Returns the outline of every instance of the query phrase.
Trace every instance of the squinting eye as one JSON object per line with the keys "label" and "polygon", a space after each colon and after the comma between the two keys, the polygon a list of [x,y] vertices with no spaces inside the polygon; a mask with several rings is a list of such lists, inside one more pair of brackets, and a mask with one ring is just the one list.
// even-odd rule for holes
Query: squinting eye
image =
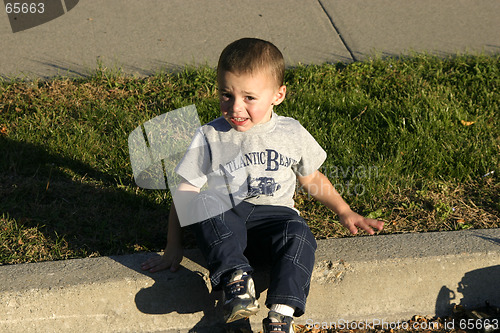
{"label": "squinting eye", "polygon": [[255,100],[255,98],[251,96],[247,96],[247,99],[251,101],[254,100]]}

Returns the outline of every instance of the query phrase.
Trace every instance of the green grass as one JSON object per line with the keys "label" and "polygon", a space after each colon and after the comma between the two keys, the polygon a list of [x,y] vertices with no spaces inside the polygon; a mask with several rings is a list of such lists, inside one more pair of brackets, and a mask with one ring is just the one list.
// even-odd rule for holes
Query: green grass
{"label": "green grass", "polygon": [[[427,55],[416,55],[408,58],[363,61],[350,64],[327,64],[320,66],[301,66],[287,70],[285,78],[288,92],[285,102],[275,109],[278,114],[297,118],[329,153],[322,170],[352,206],[361,213],[386,220],[386,233],[499,227],[499,162],[500,56],[462,56],[443,59]],[[188,68],[178,73],[162,73],[141,80],[102,68],[90,77],[82,79],[59,78],[51,81],[17,82],[0,81],[0,264],[126,253],[162,249],[166,239],[166,218],[171,200],[169,192],[138,189],[134,183],[128,154],[127,139],[131,131],[149,119],[174,109],[195,103],[203,123],[219,116],[214,69]],[[305,195],[297,194],[296,202],[318,238],[343,237],[347,234],[338,224],[334,215]],[[192,244],[189,233],[186,242]]]}

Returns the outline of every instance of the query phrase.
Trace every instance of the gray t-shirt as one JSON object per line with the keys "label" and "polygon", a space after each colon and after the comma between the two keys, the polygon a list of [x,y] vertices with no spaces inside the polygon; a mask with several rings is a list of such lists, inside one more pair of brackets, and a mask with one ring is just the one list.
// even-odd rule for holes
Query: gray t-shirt
{"label": "gray t-shirt", "polygon": [[243,200],[256,205],[279,205],[294,208],[293,197],[296,185],[296,176],[307,176],[317,170],[322,164],[326,158],[326,153],[307,130],[295,119],[278,115],[273,112],[270,121],[257,125],[244,132],[239,132],[233,129],[223,117],[218,118],[200,127],[197,131],[188,150],[176,168],[176,172],[195,187],[202,188],[206,183],[209,190],[229,194],[234,205]]}

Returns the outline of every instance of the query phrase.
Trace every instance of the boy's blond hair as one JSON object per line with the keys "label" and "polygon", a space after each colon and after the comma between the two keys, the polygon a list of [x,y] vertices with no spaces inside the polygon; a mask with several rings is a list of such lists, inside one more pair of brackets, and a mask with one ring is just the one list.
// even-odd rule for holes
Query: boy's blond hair
{"label": "boy's blond hair", "polygon": [[227,71],[236,74],[250,74],[262,70],[269,70],[276,81],[278,87],[282,86],[284,79],[285,65],[283,56],[279,49],[274,45],[267,41],[255,38],[242,38],[228,45],[222,52],[219,59],[217,70],[218,78],[221,72]]}

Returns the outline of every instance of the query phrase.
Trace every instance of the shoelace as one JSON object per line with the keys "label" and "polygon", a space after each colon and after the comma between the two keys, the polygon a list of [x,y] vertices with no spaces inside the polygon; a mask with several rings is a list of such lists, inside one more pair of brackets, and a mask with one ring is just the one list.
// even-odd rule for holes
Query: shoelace
{"label": "shoelace", "polygon": [[270,333],[279,333],[277,332],[287,333],[283,330],[282,326],[286,325],[286,323],[280,322],[270,322],[269,325],[271,328]]}
{"label": "shoelace", "polygon": [[228,293],[233,296],[242,294],[242,290],[244,293],[245,287],[243,284],[245,281],[242,279],[238,280],[236,280],[227,284],[226,286],[227,290],[227,294]]}

